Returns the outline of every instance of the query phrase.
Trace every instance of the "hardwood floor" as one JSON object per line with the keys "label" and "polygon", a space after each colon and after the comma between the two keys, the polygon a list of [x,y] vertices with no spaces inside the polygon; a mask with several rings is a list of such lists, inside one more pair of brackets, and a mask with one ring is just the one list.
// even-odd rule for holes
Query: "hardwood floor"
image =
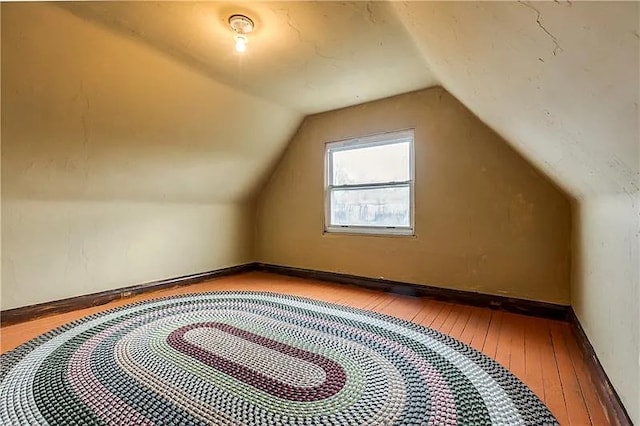
{"label": "hardwood floor", "polygon": [[397,317],[439,330],[456,338],[495,359],[527,384],[550,409],[562,425],[593,425],[600,426],[609,424],[605,411],[592,383],[577,343],[568,324],[564,322],[524,316],[511,313],[386,293],[341,285],[256,272],[252,272],[193,285],[158,291],[112,302],[107,304],[0,328],[0,345],[2,353],[10,350],[36,336],[65,323],[88,315],[132,302],[185,293],[222,290],[246,290],[269,291],[302,296],[375,311]]}

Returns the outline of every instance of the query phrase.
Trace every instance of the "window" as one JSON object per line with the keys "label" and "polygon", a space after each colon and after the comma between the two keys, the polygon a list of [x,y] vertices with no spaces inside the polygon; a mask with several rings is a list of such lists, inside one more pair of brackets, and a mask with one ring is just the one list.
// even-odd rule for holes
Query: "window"
{"label": "window", "polygon": [[402,131],[358,138],[326,144],[325,232],[413,235],[413,210],[414,130]]}

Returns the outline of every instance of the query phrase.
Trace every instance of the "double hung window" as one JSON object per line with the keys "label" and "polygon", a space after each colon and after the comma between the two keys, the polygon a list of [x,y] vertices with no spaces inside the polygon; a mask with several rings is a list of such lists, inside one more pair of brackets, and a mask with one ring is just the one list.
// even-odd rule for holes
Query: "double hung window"
{"label": "double hung window", "polygon": [[412,129],[334,142],[326,144],[325,228],[326,232],[412,235],[414,231],[413,205],[414,181],[414,131]]}

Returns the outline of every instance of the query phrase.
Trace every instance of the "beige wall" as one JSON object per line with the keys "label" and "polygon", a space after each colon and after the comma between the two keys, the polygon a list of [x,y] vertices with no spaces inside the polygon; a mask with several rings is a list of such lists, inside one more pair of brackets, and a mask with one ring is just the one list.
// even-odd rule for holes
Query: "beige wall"
{"label": "beige wall", "polygon": [[602,365],[622,400],[629,414],[636,424],[640,422],[640,214],[640,196],[636,193],[604,196],[585,199],[575,206],[574,222],[575,236],[574,241],[575,249],[571,293],[571,303]]}
{"label": "beige wall", "polygon": [[8,199],[2,198],[2,309],[6,309],[117,288],[159,279],[175,277],[243,263],[250,261],[251,227],[249,210],[241,205],[190,204],[102,201],[55,201]]}
{"label": "beige wall", "polygon": [[[83,20],[52,4],[2,4],[2,309],[6,309],[155,280],[202,272],[252,261],[251,209],[245,200],[257,189],[297,126],[301,115],[216,82],[137,41]],[[246,127],[247,117],[259,111],[266,112]]]}
{"label": "beige wall", "polygon": [[[443,89],[433,88],[362,105],[308,117],[303,122],[257,202],[257,218],[256,255],[261,262],[353,274],[566,304],[569,300],[570,254],[570,205],[566,197],[538,173],[500,138]],[[382,237],[323,234],[324,143],[334,140],[415,126],[416,180],[416,237]]]}
{"label": "beige wall", "polygon": [[576,238],[572,284],[572,304],[598,356],[635,423],[640,424],[639,330],[638,247],[640,168],[639,120],[640,90],[640,2],[394,2],[393,6],[440,83],[576,200],[574,226]]}
{"label": "beige wall", "polygon": [[574,198],[639,189],[638,172],[638,136],[637,132],[640,50],[640,1],[516,2],[415,1],[391,3],[440,83],[475,114]]}

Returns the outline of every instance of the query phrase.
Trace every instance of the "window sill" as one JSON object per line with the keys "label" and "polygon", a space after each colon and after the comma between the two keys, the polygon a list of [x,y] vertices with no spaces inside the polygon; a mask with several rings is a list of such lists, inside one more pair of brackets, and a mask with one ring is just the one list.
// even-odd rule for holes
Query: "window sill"
{"label": "window sill", "polygon": [[403,228],[370,228],[364,227],[360,228],[354,227],[332,227],[330,228],[325,228],[322,235],[349,236],[360,236],[383,237],[390,237],[395,238],[399,237],[410,238],[416,238],[415,230]]}

